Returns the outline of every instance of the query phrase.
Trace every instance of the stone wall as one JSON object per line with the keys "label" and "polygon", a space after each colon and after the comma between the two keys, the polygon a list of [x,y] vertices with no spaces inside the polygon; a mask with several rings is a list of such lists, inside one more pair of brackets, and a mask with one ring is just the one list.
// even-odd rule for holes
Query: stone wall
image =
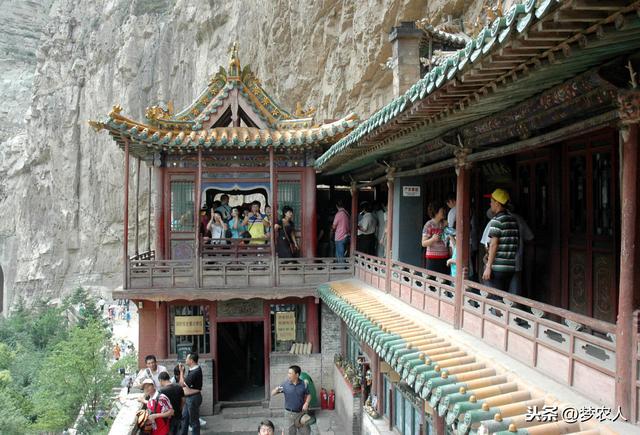
{"label": "stone wall", "polygon": [[328,392],[335,387],[333,376],[334,364],[334,355],[341,353],[341,320],[326,304],[321,303],[321,321],[320,325],[321,341],[322,384],[321,387],[325,388]]}
{"label": "stone wall", "polygon": [[333,365],[335,386],[335,411],[337,415],[337,419],[341,427],[345,429],[345,433],[360,434],[362,431],[362,412],[363,412],[360,393],[353,394],[351,387],[343,377],[341,372],[337,366]]}

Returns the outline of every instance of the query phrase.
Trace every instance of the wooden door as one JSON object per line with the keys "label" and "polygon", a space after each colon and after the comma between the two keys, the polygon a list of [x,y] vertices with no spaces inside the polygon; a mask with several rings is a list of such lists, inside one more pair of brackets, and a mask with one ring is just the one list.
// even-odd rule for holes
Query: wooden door
{"label": "wooden door", "polygon": [[549,303],[558,303],[560,299],[554,300],[554,288],[559,288],[554,283],[554,269],[553,265],[556,260],[557,253],[555,247],[560,244],[556,238],[554,225],[556,212],[552,199],[555,193],[554,172],[555,167],[552,156],[552,149],[548,148],[535,153],[522,156],[516,164],[515,208],[514,212],[521,216],[532,231],[534,238],[525,243],[522,276],[522,286],[523,296]]}
{"label": "wooden door", "polygon": [[615,323],[617,310],[618,258],[619,230],[618,189],[617,134],[612,130],[606,130],[600,133],[587,136],[566,143],[564,147],[563,172],[564,185],[563,200],[563,225],[564,265],[563,284],[565,306],[573,311],[603,320]]}

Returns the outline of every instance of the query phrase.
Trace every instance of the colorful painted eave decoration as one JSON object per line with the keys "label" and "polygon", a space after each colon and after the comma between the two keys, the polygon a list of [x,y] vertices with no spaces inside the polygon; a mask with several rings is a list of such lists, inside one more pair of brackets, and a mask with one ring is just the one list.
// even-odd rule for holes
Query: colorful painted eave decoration
{"label": "colorful painted eave decoration", "polygon": [[279,147],[287,147],[297,149],[303,149],[310,148],[333,141],[345,134],[357,124],[357,117],[354,113],[334,122],[311,128],[285,129],[261,129],[253,127],[220,127],[195,131],[187,130],[168,130],[149,125],[136,122],[122,115],[120,106],[115,106],[105,121],[101,122],[90,121],[90,125],[97,131],[107,130],[120,146],[124,146],[124,141],[128,140],[131,145],[139,150],[136,154],[144,154],[143,150],[146,149],[150,152],[160,151],[181,152],[190,152],[199,149],[219,148],[224,149]]}
{"label": "colorful painted eave decoration", "polygon": [[[485,64],[507,47],[512,48],[516,46],[527,52],[531,52],[533,67],[540,64],[540,59],[545,56],[555,63],[558,55],[546,49],[536,50],[536,44],[527,40],[530,30],[542,26],[542,21],[553,22],[558,13],[573,13],[579,15],[584,12],[574,0],[527,0],[520,4],[513,5],[505,15],[497,18],[483,29],[461,49],[446,58],[404,93],[376,112],[316,160],[316,169],[331,173],[343,172],[353,168],[355,159],[375,144],[377,151],[381,148],[376,135],[391,124],[393,120],[407,113],[419,103],[429,104],[443,87],[458,85],[460,89],[454,92],[457,102],[453,103],[453,95],[449,96],[448,102],[439,102],[427,116],[422,116],[422,121],[432,118],[430,122],[445,124],[451,114],[461,111],[474,102],[481,101],[506,82],[493,83],[479,94],[472,91],[465,95],[463,88],[468,85],[465,80],[467,73],[476,73],[483,70]],[[638,8],[638,1],[628,1],[626,7],[614,6],[607,8],[607,0],[602,0],[603,6],[599,12]],[[598,20],[594,20],[594,24],[580,23],[591,32],[596,31],[590,27],[596,24]],[[526,75],[527,65],[521,64],[519,73]],[[511,73],[509,83],[519,78],[518,74]],[[417,117],[408,115],[409,120],[413,122]],[[573,34],[567,34],[568,39]],[[403,119],[403,125],[408,121]],[[570,51],[568,44],[566,50]]]}

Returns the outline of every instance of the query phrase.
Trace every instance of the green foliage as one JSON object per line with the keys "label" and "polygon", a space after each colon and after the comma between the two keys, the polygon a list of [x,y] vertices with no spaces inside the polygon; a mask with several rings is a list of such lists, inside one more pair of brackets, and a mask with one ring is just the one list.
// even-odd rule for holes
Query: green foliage
{"label": "green foliage", "polygon": [[[82,424],[82,433],[105,433],[104,420],[98,426],[95,422],[95,414],[101,410],[108,410],[112,390],[119,382],[115,366],[110,366],[111,348],[107,323],[102,318],[95,300],[84,289],[78,289],[57,308],[39,300],[29,307],[19,300],[8,319],[0,319],[0,434],[8,433],[17,434],[45,431],[59,432],[73,425],[83,405],[85,418]],[[124,365],[132,363],[128,360],[120,363]]]}
{"label": "green foliage", "polygon": [[128,374],[137,372],[138,364],[138,357],[136,351],[123,357],[119,360],[114,363],[113,367],[116,372],[121,368],[124,368],[126,373]]}

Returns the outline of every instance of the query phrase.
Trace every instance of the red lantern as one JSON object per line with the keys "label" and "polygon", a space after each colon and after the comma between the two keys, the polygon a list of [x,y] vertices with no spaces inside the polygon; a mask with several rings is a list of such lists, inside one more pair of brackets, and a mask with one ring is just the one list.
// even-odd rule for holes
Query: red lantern
{"label": "red lantern", "polygon": [[320,395],[321,397],[321,409],[328,409],[328,396],[327,392],[325,388],[322,388],[321,391]]}
{"label": "red lantern", "polygon": [[335,408],[335,393],[333,389],[332,389],[329,394],[328,403],[328,409],[330,410],[334,410]]}

